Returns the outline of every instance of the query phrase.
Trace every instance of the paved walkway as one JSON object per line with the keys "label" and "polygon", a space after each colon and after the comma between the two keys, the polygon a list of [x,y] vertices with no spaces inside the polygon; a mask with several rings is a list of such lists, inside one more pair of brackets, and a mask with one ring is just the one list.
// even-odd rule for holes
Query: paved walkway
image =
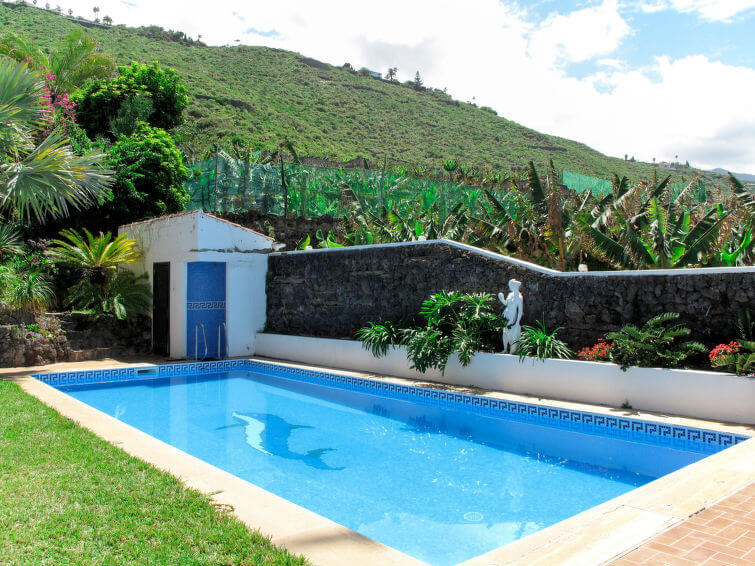
{"label": "paved walkway", "polygon": [[701,565],[710,566],[733,565],[755,566],[755,482],[638,547],[612,563],[616,566],[632,566],[640,564],[657,565]]}

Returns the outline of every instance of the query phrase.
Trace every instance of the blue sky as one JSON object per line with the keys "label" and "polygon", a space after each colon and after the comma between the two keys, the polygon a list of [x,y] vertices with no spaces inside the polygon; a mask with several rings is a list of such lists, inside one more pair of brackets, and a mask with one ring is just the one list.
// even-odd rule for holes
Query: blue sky
{"label": "blue sky", "polygon": [[[755,173],[755,32],[755,0],[464,0],[361,0],[357,3],[344,0],[278,0],[273,4],[259,0],[202,2],[169,0],[107,0],[98,2],[100,14],[129,25],[154,24],[183,31],[212,45],[262,45],[293,50],[335,65],[347,62],[382,72],[397,65],[401,81],[421,73],[426,85],[447,89],[455,97],[493,107],[502,116],[541,131],[581,141],[614,156],[633,155],[642,160],[687,160],[701,168],[722,167],[733,171]],[[81,0],[62,1],[77,14],[91,15],[92,3]]]}

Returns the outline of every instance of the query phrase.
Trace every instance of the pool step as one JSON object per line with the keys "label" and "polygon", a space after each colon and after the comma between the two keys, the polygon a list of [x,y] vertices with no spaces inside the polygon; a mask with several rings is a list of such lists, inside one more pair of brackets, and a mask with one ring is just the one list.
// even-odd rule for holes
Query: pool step
{"label": "pool step", "polygon": [[103,348],[73,349],[70,350],[70,357],[69,361],[84,361],[101,360],[110,357],[110,348],[103,347]]}

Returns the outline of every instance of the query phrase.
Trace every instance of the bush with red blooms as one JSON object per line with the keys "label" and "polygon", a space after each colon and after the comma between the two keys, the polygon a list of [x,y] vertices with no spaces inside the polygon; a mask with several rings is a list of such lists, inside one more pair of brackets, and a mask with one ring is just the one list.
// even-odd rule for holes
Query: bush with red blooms
{"label": "bush with red blooms", "polygon": [[709,354],[709,357],[711,364],[715,365],[717,361],[720,361],[727,356],[739,354],[740,345],[736,340],[726,344],[720,344],[711,350]]}
{"label": "bush with red blooms", "polygon": [[613,344],[608,342],[607,343],[602,337],[593,347],[586,347],[576,352],[576,355],[579,359],[587,361],[611,361],[612,357]]}

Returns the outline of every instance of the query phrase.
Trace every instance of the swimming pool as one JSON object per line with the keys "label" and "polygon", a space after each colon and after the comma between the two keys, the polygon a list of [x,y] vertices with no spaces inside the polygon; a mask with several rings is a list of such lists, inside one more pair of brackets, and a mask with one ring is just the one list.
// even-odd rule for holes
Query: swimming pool
{"label": "swimming pool", "polygon": [[229,361],[47,374],[36,377],[82,401],[176,447],[345,526],[433,565],[453,564],[488,551],[550,525],[740,441],[744,436],[382,382],[252,361]]}

